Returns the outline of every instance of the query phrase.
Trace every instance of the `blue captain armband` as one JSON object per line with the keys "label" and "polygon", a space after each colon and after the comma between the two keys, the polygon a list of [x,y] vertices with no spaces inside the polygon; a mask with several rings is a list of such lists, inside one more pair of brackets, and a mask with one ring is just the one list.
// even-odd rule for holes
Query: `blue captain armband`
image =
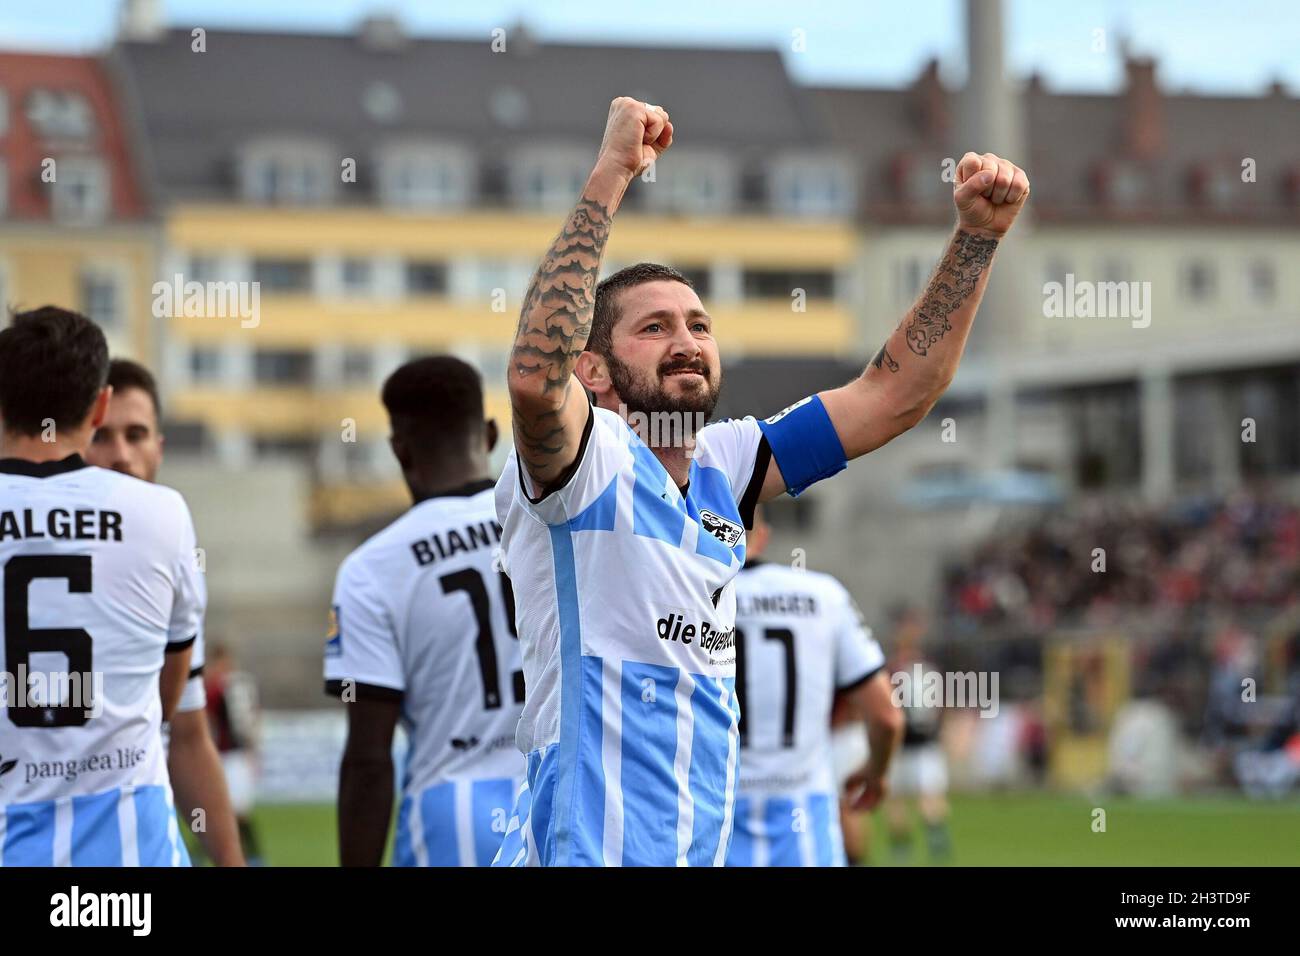
{"label": "blue captain armband", "polygon": [[766,439],[792,497],[797,496],[816,482],[832,476],[845,468],[847,463],[845,452],[820,396],[814,395],[790,406],[776,415],[757,423]]}

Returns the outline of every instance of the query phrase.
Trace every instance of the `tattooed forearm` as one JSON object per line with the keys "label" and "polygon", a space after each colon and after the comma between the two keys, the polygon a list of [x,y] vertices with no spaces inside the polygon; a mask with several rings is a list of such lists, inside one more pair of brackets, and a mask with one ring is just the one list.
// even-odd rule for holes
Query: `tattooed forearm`
{"label": "tattooed forearm", "polygon": [[899,372],[899,365],[888,352],[886,345],[883,344],[871,362],[877,369],[887,366],[890,372]]}
{"label": "tattooed forearm", "polygon": [[[987,268],[998,245],[997,239],[983,237],[959,230],[948,247],[920,302],[915,309],[905,330],[906,340],[911,351],[920,356],[926,356],[928,352],[951,328],[947,318],[963,304],[975,289],[982,275]],[[891,360],[891,371],[898,370]]]}
{"label": "tattooed forearm", "polygon": [[605,205],[583,196],[550,248],[533,279],[525,298],[510,363],[512,376],[525,380],[541,376],[541,392],[546,395],[566,388],[578,356],[585,346],[590,329],[597,275],[610,228],[610,213]]}

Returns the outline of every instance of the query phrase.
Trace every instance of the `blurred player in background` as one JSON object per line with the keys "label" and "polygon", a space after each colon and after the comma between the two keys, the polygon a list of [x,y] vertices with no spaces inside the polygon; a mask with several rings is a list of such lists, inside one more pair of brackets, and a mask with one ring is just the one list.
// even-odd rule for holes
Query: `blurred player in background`
{"label": "blurred player in background", "polygon": [[[195,826],[199,843],[216,866],[242,866],[244,859],[221,763],[208,725],[203,677],[204,652],[202,619],[200,620],[191,658],[189,677],[180,701],[170,723],[167,755],[168,767],[177,807],[184,825]],[[155,378],[145,367],[129,360],[115,359],[110,363],[108,383],[113,390],[105,419],[96,430],[86,456],[88,463],[153,483],[162,463],[164,438],[160,428],[160,405]],[[206,582],[201,572],[196,578],[202,596],[206,599]],[[195,819],[194,810],[202,809],[202,818]]]}
{"label": "blurred player in background", "polygon": [[0,863],[6,866],[177,866],[190,864],[173,804],[160,725],[174,715],[189,675],[191,652],[203,610],[195,558],[195,535],[188,507],[177,491],[86,464],[82,457],[110,407],[108,347],[99,326],[77,313],[49,306],[17,315],[0,334],[0,572],[3,576],[2,661],[4,713],[0,718]]}
{"label": "blurred player in background", "polygon": [[340,771],[338,807],[342,865],[380,865],[393,804],[392,736],[400,719],[409,737],[393,863],[400,866],[488,866],[500,846],[514,795],[526,769],[514,741],[524,696],[510,584],[493,559],[502,532],[495,520],[489,455],[498,437],[496,422],[485,420],[481,381],[476,370],[454,357],[418,358],[395,371],[384,384],[382,398],[390,419],[392,447],[414,502],[408,511],[349,555],[338,571],[325,667],[327,693],[347,703],[348,737]]}
{"label": "blurred player in background", "polygon": [[[892,859],[901,863],[911,860],[914,829],[908,802],[914,802],[923,826],[930,861],[946,862],[952,854],[948,824],[949,808],[947,799],[948,777],[946,757],[939,739],[943,714],[942,707],[927,706],[921,694],[914,694],[904,707],[905,725],[902,747],[890,776],[891,795],[885,802]],[[922,657],[920,643],[926,629],[925,619],[919,610],[907,609],[898,623],[894,655],[891,661],[891,673],[910,672],[919,664],[925,674],[935,668]]]}
{"label": "blurred player in background", "polygon": [[873,810],[885,790],[885,774],[903,728],[902,714],[891,702],[883,652],[871,637],[849,592],[831,575],[759,560],[771,535],[760,509],[755,512],[744,569],[736,577],[736,692],[740,705],[740,778],[728,866],[840,866],[846,863],[839,813],[838,785],[831,750],[831,711],[838,692],[847,713],[865,724],[875,757],[857,766],[848,781],[848,804],[859,811]]}
{"label": "blurred player in background", "polygon": [[[1029,197],[1025,173],[992,154],[966,153],[958,165],[952,194],[959,220],[929,286],[861,376],[840,388],[807,397],[762,423],[750,417],[696,428],[712,415],[721,389],[721,362],[711,319],[688,279],[666,266],[642,262],[596,283],[614,217],[631,182],[660,158],[674,140],[673,123],[663,108],[622,96],[612,102],[596,162],[575,208],[544,256],[526,295],[507,371],[515,446],[497,486],[503,560],[517,592],[522,651],[529,692],[517,739],[528,760],[528,789],[521,792],[499,859],[505,865],[721,865],[732,831],[738,738],[735,699],[734,592],[729,585],[745,560],[745,535],[755,503],[788,492],[796,495],[919,423],[953,380],[997,247]],[[656,438],[646,426],[657,415],[683,440]]]}
{"label": "blurred player in background", "polygon": [[251,818],[256,794],[258,721],[257,687],[252,675],[236,669],[232,654],[225,645],[215,644],[211,647],[203,675],[210,731],[215,740],[225,777],[243,854],[250,865],[263,865],[259,841]]}

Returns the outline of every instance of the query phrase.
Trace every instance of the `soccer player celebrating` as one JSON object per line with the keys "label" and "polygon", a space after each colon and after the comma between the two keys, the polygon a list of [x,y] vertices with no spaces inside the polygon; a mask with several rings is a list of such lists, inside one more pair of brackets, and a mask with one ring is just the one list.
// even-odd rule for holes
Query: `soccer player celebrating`
{"label": "soccer player celebrating", "polygon": [[[193,824],[195,809],[203,810],[202,826],[197,828],[199,843],[217,866],[244,866],[244,862],[227,785],[207,721],[203,679],[204,647],[201,617],[187,682],[171,722],[166,760],[175,797],[183,821]],[[105,419],[98,427],[85,457],[88,463],[153,483],[162,462],[164,439],[160,426],[160,404],[155,378],[144,366],[126,359],[113,359],[107,377],[112,393]],[[204,600],[206,584],[201,573],[195,579]]]}
{"label": "soccer player celebrating", "polygon": [[[499,859],[502,864],[722,865],[733,823],[738,735],[735,693],[734,594],[728,585],[745,560],[745,534],[755,503],[782,493],[797,494],[919,423],[955,375],[998,242],[1028,199],[1028,182],[1017,166],[990,154],[967,153],[958,165],[953,194],[959,221],[928,287],[864,372],[849,385],[809,397],[762,423],[750,418],[693,428],[713,412],[722,380],[712,319],[686,278],[664,265],[637,264],[596,283],[614,217],[630,181],[670,148],[675,133],[667,111],[632,99],[614,99],[596,162],[576,207],[546,254],[526,296],[507,373],[513,412],[514,449],[497,486],[504,566],[514,583],[528,695],[517,737],[529,767]],[[656,440],[650,426],[667,422],[679,439]]]}
{"label": "soccer player celebrating", "polygon": [[499,435],[494,421],[485,421],[481,382],[473,367],[445,355],[414,360],[392,373],[381,393],[391,421],[391,443],[414,502],[412,508],[349,555],[339,570],[325,661],[326,692],[347,702],[348,736],[340,773],[338,808],[342,865],[378,865],[382,859],[393,800],[392,748],[395,725],[401,718],[410,740],[393,861],[400,866],[488,866],[499,848],[525,765],[513,741],[525,693],[509,583],[493,561],[502,530],[495,520],[488,459]]}
{"label": "soccer player celebrating", "polygon": [[[110,405],[108,346],[100,329],[80,314],[49,306],[16,315],[0,336],[0,573],[3,577],[2,672],[7,685],[0,722],[0,849],[3,865],[176,866],[190,863],[174,812],[160,728],[174,713],[189,674],[191,650],[202,611],[191,516],[178,492],[86,464],[81,457]],[[67,660],[62,672],[44,673],[50,658]]]}
{"label": "soccer player celebrating", "polygon": [[736,694],[740,707],[740,779],[728,866],[841,866],[846,864],[831,740],[832,708],[839,693],[841,709],[867,725],[871,756],[848,780],[849,802],[861,811],[873,808],[883,794],[889,761],[903,732],[903,712],[892,705],[883,651],[871,636],[848,590],[830,575],[760,560],[771,532],[758,509],[748,539],[746,564],[736,578]]}

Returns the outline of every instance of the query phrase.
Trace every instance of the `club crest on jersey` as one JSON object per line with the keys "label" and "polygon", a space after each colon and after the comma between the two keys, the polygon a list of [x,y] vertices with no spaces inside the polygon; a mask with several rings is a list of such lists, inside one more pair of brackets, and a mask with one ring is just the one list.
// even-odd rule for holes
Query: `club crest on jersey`
{"label": "club crest on jersey", "polygon": [[744,532],[740,525],[704,508],[700,513],[701,522],[705,530],[711,534],[729,548],[734,547]]}
{"label": "club crest on jersey", "polygon": [[327,656],[336,656],[342,654],[341,641],[341,636],[339,628],[339,622],[338,605],[333,605],[330,610],[328,617],[328,628],[325,647]]}

